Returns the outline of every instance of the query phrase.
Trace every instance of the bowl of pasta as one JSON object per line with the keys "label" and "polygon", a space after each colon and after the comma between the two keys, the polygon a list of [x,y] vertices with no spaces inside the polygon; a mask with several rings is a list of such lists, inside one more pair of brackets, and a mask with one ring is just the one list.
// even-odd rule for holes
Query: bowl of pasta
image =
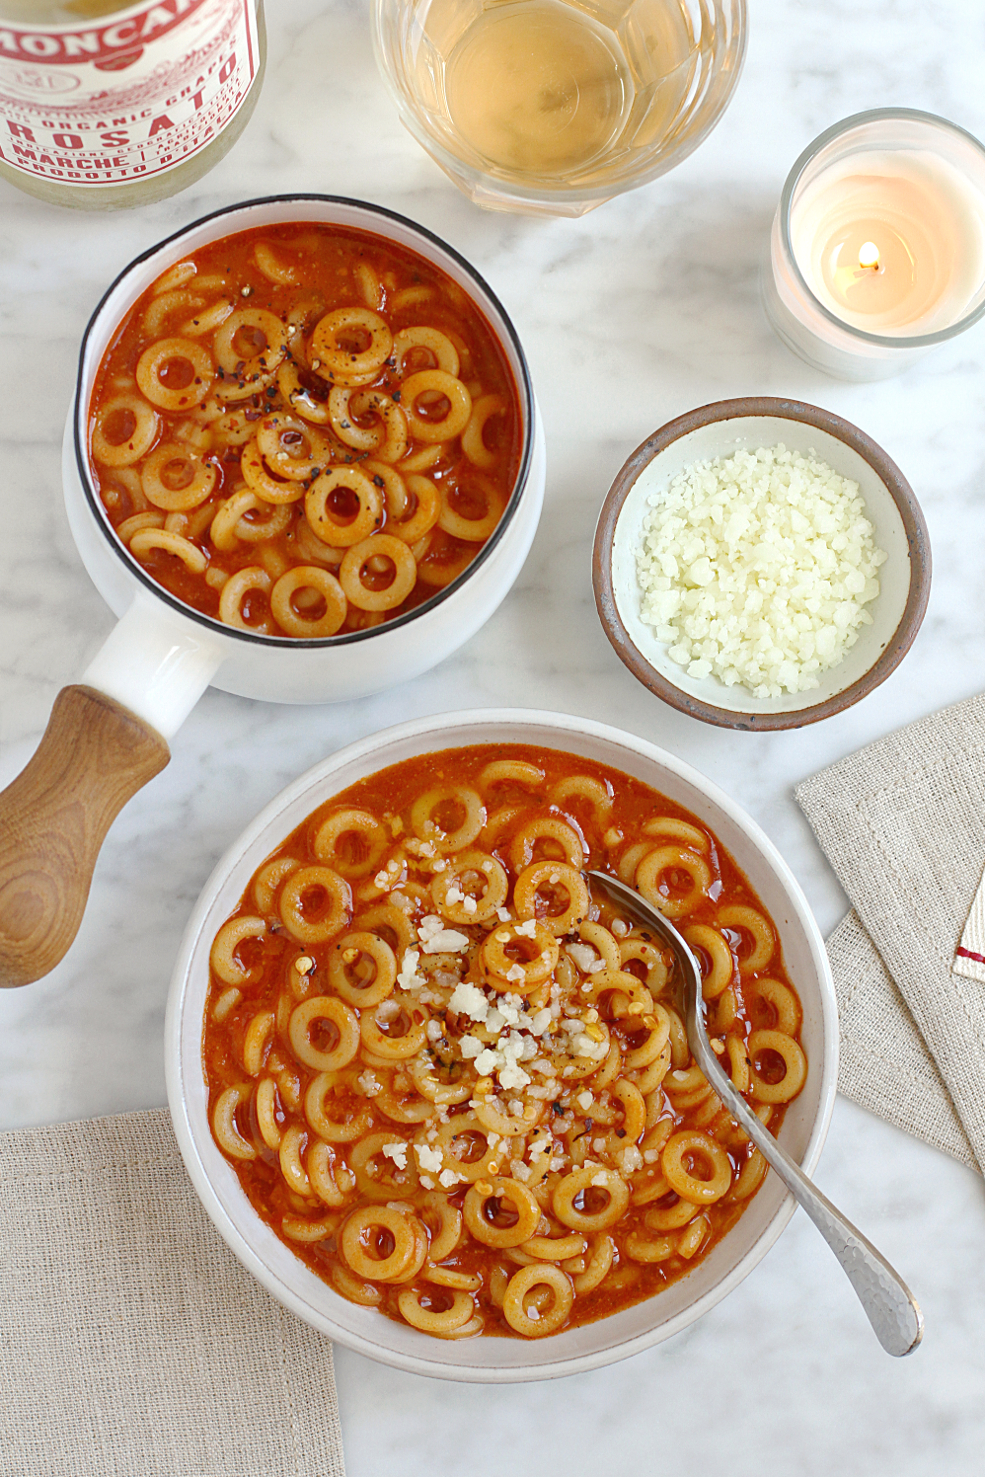
{"label": "bowl of pasta", "polygon": [[711,1308],[754,1269],[789,1221],[794,1205],[712,1093],[689,1053],[672,961],[656,939],[585,884],[588,867],[622,876],[678,923],[701,963],[710,1038],[738,1089],[808,1174],[817,1163],[833,1106],[837,1066],[837,1009],[822,940],[798,884],[765,835],[725,794],[680,760],[631,734],[583,719],[542,712],[485,710],[417,720],[355,743],[304,774],[265,809],[218,864],[191,917],[174,971],[165,1033],[169,1101],[182,1154],[204,1206],[232,1250],[273,1295],[324,1334],[381,1361],[424,1375],[488,1382],[545,1378],[600,1367],[675,1335]]}

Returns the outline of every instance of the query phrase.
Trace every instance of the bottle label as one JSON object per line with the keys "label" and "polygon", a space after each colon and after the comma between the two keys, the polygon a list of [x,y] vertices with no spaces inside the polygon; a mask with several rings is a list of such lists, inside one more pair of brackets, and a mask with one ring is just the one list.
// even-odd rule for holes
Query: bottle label
{"label": "bottle label", "polygon": [[259,58],[255,0],[148,0],[88,26],[23,26],[0,21],[0,160],[34,178],[84,188],[135,182],[172,170],[212,143],[242,105],[257,73]]}

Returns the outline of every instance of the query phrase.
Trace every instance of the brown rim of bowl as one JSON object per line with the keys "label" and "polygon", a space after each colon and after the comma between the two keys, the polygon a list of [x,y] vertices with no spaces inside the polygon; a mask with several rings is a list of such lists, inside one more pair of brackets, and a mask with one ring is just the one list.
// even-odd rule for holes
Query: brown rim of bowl
{"label": "brown rim of bowl", "polygon": [[[882,448],[856,426],[830,412],[803,402],[769,397],[747,397],[717,402],[697,408],[666,424],[635,449],[615,477],[601,509],[594,542],[592,574],[597,610],[606,636],[623,663],[644,686],[676,710],[717,726],[747,731],[771,731],[805,726],[846,710],[881,684],[897,667],[911,646],[926,613],[931,583],[931,555],[929,535],[923,513],[909,484]],[[688,695],[657,671],[644,657],[628,633],[616,605],[612,577],[612,551],[616,524],[626,499],[641,472],[657,454],[688,433],[714,422],[760,416],[784,418],[812,425],[844,442],[868,462],[893,497],[906,533],[911,573],[906,605],[892,637],[869,670],[843,691],[804,709],[779,713],[743,713],[721,708]]]}

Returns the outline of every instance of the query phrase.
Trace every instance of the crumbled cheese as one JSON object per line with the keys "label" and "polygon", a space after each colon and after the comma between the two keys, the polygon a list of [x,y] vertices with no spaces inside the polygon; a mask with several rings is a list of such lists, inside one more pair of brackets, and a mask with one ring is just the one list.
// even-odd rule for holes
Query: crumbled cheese
{"label": "crumbled cheese", "polygon": [[526,970],[518,963],[511,965],[506,974],[506,979],[512,983],[520,983],[524,981],[526,977]]}
{"label": "crumbled cheese", "polygon": [[478,905],[476,899],[470,895],[466,894],[462,899],[463,908],[466,914],[473,915],[477,912]]}
{"label": "crumbled cheese", "polygon": [[509,909],[504,906],[498,906],[496,909],[497,916],[500,922],[507,922],[511,921],[511,914]]}
{"label": "crumbled cheese", "polygon": [[444,1188],[448,1189],[452,1188],[456,1184],[465,1182],[465,1177],[450,1169],[443,1169],[438,1177],[439,1182]]}
{"label": "crumbled cheese", "polygon": [[459,1014],[464,1014],[476,1022],[483,1023],[487,1020],[490,1009],[489,1000],[480,988],[468,981],[461,981],[455,988],[448,1002],[449,1011]]}
{"label": "crumbled cheese", "polygon": [[456,930],[446,928],[442,919],[436,915],[428,915],[422,919],[417,931],[424,953],[429,954],[448,952],[460,952],[468,947],[470,943],[468,936]]}
{"label": "crumbled cheese", "polygon": [[378,1095],[383,1089],[382,1085],[371,1070],[365,1070],[356,1080],[356,1084],[365,1097],[372,1097]]}
{"label": "crumbled cheese", "polygon": [[440,1040],[443,1034],[443,1030],[440,1021],[435,1018],[432,1018],[427,1021],[426,1032],[427,1038],[430,1042],[435,1043]]}
{"label": "crumbled cheese", "polygon": [[469,1034],[465,1034],[460,1039],[459,1044],[462,1056],[466,1060],[478,1057],[480,1053],[484,1050],[484,1044],[477,1038]]}
{"label": "crumbled cheese", "polygon": [[591,1185],[597,1187],[608,1187],[609,1183],[609,1175],[607,1171],[603,1170],[592,1177]]}
{"label": "crumbled cheese", "polygon": [[627,1175],[642,1168],[644,1161],[641,1153],[637,1146],[629,1145],[615,1156],[623,1175]]}
{"label": "crumbled cheese", "polygon": [[514,932],[517,937],[525,937],[534,938],[537,924],[535,919],[530,919],[523,923],[519,923],[515,925]]}
{"label": "crumbled cheese", "polygon": [[415,990],[420,988],[426,983],[425,978],[418,970],[420,955],[419,950],[407,949],[404,953],[401,965],[401,969],[397,976],[397,982],[404,990]]}
{"label": "crumbled cheese", "polygon": [[406,1169],[407,1165],[407,1153],[408,1145],[403,1141],[385,1144],[382,1149],[382,1153],[393,1161],[396,1167],[401,1170]]}
{"label": "crumbled cheese", "polygon": [[532,1018],[529,1029],[533,1035],[538,1037],[543,1035],[545,1031],[549,1028],[552,1018],[550,1009],[545,1007],[536,1013]]}
{"label": "crumbled cheese", "polygon": [[594,1101],[593,1095],[591,1091],[585,1090],[578,1095],[576,1099],[577,1104],[583,1111],[587,1111],[592,1105]]}
{"label": "crumbled cheese", "polygon": [[588,973],[597,962],[601,962],[597,953],[591,946],[585,943],[569,943],[566,947],[566,951],[578,968],[584,973]]}
{"label": "crumbled cheese", "polygon": [[415,1144],[414,1151],[421,1169],[437,1174],[443,1169],[443,1157],[440,1152],[425,1145]]}
{"label": "crumbled cheese", "polygon": [[626,921],[620,918],[615,918],[611,925],[611,932],[617,937],[624,937],[629,931],[629,926]]}

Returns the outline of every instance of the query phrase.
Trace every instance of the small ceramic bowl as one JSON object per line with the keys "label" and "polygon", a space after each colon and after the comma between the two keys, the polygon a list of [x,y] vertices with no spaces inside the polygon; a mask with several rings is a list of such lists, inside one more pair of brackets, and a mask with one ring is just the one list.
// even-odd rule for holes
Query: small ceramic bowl
{"label": "small ceramic bowl", "polygon": [[490,1383],[543,1379],[590,1370],[626,1357],[682,1331],[734,1289],[765,1256],[793,1215],[795,1204],[775,1175],[769,1175],[736,1225],[685,1275],[655,1296],[605,1318],[536,1341],[486,1336],[458,1341],[435,1338],[342,1298],[299,1259],[258,1216],[211,1133],[202,1058],[203,1020],[209,980],[209,949],[218,929],[236,906],[258,865],[313,811],[338,792],[383,768],[420,755],[476,744],[524,743],[563,751],[607,764],[652,786],[707,824],[741,868],[777,926],[786,967],[799,992],[803,1013],[802,1038],[809,1065],[806,1087],[787,1109],[778,1139],[809,1175],[815,1169],[835,1101],[838,1048],[837,1008],[824,945],[803,893],[785,862],[759,827],[715,785],[671,754],[627,732],[585,719],[546,712],[507,709],[464,712],[418,719],[365,738],[336,753],[299,778],[268,805],[222,858],[203,890],[185,932],[172,979],[165,1032],[168,1094],[175,1131],[189,1175],[214,1225],[246,1268],[283,1304],[325,1335],[381,1362],[421,1375]]}
{"label": "small ceramic bowl", "polygon": [[[928,529],[912,489],[888,455],[857,427],[829,412],[801,402],[763,397],[724,401],[699,408],[663,426],[633,452],[614,480],[602,508],[594,543],[593,578],[598,613],[609,640],[626,667],[651,691],[678,710],[718,726],[757,731],[800,727],[838,713],[868,694],[891,674],[910,648],[926,612],[931,580],[931,556]],[[782,444],[789,450],[805,453],[812,450],[837,473],[858,482],[878,547],[888,555],[879,572],[881,592],[866,608],[873,618],[840,663],[820,675],[820,685],[810,691],[758,699],[746,686],[727,686],[715,677],[693,678],[669,656],[667,646],[641,618],[641,592],[637,575],[637,554],[650,498],[665,489],[673,478],[695,462]]]}

